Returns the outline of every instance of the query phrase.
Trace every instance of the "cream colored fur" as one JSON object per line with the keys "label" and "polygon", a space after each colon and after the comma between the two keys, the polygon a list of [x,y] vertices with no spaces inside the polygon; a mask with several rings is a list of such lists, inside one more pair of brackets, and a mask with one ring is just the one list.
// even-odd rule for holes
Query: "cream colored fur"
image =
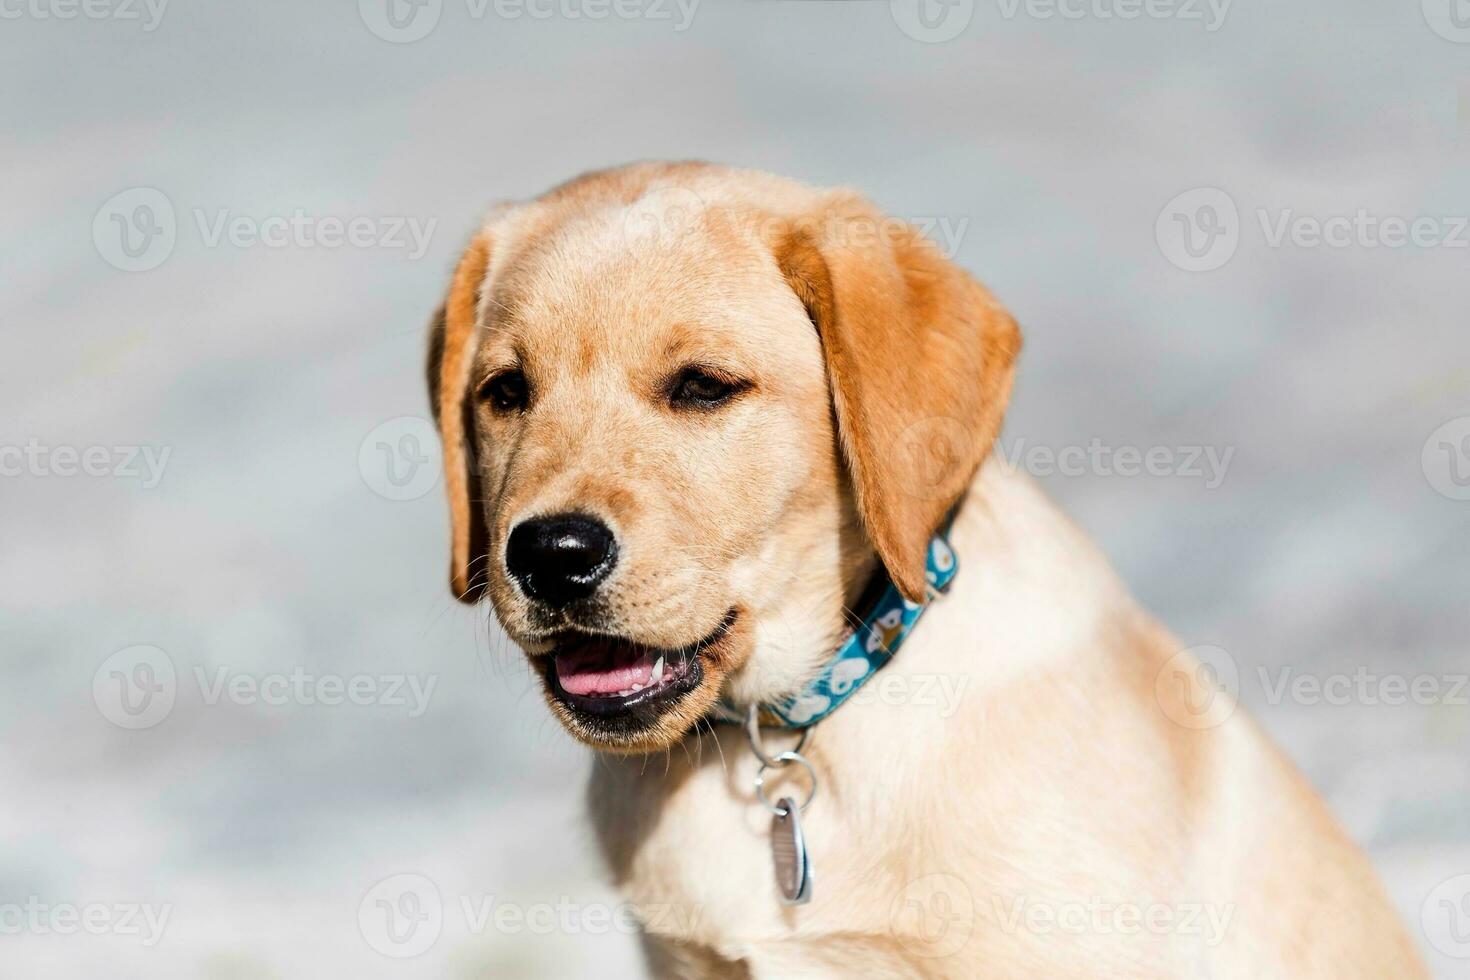
{"label": "cream colored fur", "polygon": [[[547,683],[547,703],[574,736],[605,752],[592,767],[591,816],[615,883],[643,909],[651,970],[667,977],[834,977],[1400,978],[1424,973],[1363,855],[1341,832],[1316,794],[1239,710],[1231,710],[1175,640],[1138,609],[1099,554],[1027,478],[986,457],[1007,401],[1020,337],[1015,323],[986,291],[904,226],[894,229],[858,196],[701,164],[643,164],[581,177],[531,202],[497,208],[463,255],[436,324],[428,376],[443,437],[452,529],[451,583],[461,599],[484,598]],[[756,702],[794,692],[831,655],[850,607],[880,563],[909,595],[922,594],[922,547],[954,502],[959,575],[883,672],[816,729],[808,753],[822,784],[804,819],[817,875],[812,903],[792,909],[778,903],[770,850],[770,815],[753,797],[754,759],[740,731],[699,721],[720,695]],[[605,633],[642,648],[679,649],[711,634],[725,620],[734,625],[696,654],[703,680],[641,731],[615,731],[559,702],[550,685],[550,655],[568,631]],[[541,607],[513,583],[504,562],[508,530],[529,516],[571,510],[593,513],[618,535],[618,567],[600,587],[596,621]],[[728,404],[695,412],[670,402],[667,382],[690,364],[710,364],[746,383]],[[523,374],[530,394],[519,408],[487,401],[484,386],[509,371]]]}
{"label": "cream colored fur", "polygon": [[814,901],[793,910],[778,905],[771,876],[767,814],[750,796],[754,762],[741,734],[728,728],[672,751],[666,760],[606,759],[592,768],[592,816],[624,891],[672,931],[655,937],[698,945],[742,966],[701,974],[756,977],[1116,978],[1400,978],[1425,974],[1361,851],[1346,839],[1315,793],[1239,709],[1217,727],[1192,730],[1173,721],[1184,708],[1158,700],[1156,677],[1183,647],[1138,609],[1094,547],[1028,480],[993,461],[984,468],[953,528],[961,568],[952,592],[929,610],[899,656],[869,683],[917,693],[929,678],[952,678],[964,692],[957,711],[877,696],[846,705],[819,726],[808,751],[822,778],[822,790],[804,818],[817,874]]}

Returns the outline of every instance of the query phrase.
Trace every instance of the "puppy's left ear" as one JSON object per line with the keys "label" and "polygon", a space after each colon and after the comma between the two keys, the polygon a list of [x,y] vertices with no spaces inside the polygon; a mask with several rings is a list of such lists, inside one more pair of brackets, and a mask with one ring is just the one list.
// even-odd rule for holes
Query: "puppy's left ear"
{"label": "puppy's left ear", "polygon": [[470,243],[456,267],[445,303],[438,309],[431,323],[427,375],[431,403],[442,441],[444,479],[449,502],[451,525],[451,587],[456,598],[472,604],[480,598],[485,586],[488,535],[482,511],[479,474],[475,456],[472,406],[466,398],[470,370],[477,340],[480,293],[487,273],[491,247],[489,234],[482,232]]}
{"label": "puppy's left ear", "polygon": [[780,224],[773,250],[778,266],[820,333],[841,446],[865,529],[892,580],[908,600],[924,600],[926,558],[930,539],[966,489],[1001,429],[1021,342],[1018,325],[993,297],[910,225],[887,218],[858,196],[844,193],[827,198],[820,210]]}

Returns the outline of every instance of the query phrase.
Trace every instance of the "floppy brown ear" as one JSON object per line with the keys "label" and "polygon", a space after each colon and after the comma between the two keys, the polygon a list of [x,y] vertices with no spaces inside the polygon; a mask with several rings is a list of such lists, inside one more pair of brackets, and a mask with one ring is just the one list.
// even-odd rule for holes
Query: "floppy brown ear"
{"label": "floppy brown ear", "polygon": [[925,567],[929,541],[971,481],[1000,431],[1021,343],[1018,325],[990,294],[909,225],[888,219],[855,195],[837,195],[818,213],[789,222],[774,245],[777,263],[818,329],[825,357],[841,445],[867,534],[894,583],[912,601],[922,601],[926,590]]}
{"label": "floppy brown ear", "polygon": [[485,586],[488,535],[481,508],[480,482],[473,440],[472,407],[466,397],[468,377],[475,348],[480,291],[486,275],[490,253],[490,239],[483,231],[470,243],[455,269],[446,301],[436,313],[431,324],[427,372],[431,403],[442,441],[444,479],[449,503],[451,526],[451,554],[450,583],[455,597],[470,604],[479,600]]}

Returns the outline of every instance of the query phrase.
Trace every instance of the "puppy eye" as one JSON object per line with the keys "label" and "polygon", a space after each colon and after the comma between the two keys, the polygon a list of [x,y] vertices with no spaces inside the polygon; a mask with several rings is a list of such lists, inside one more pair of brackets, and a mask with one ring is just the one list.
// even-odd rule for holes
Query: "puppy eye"
{"label": "puppy eye", "polygon": [[728,401],[745,386],[740,382],[717,376],[703,369],[689,368],[680,375],[673,389],[671,400],[676,406],[707,408],[720,405]]}
{"label": "puppy eye", "polygon": [[519,370],[509,370],[496,375],[485,382],[480,389],[480,397],[489,400],[498,411],[506,412],[518,410],[525,406],[527,397],[527,384],[524,375]]}

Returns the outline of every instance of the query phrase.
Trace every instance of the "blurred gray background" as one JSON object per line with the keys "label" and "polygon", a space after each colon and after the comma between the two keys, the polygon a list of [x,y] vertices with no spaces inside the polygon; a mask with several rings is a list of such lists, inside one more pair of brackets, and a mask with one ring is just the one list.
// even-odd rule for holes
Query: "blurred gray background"
{"label": "blurred gray background", "polygon": [[[0,30],[4,269],[0,311],[0,977],[639,976],[640,963],[579,817],[587,757],[547,715],[520,659],[491,624],[448,598],[446,518],[421,379],[423,329],[459,249],[491,201],[530,196],[580,171],[639,158],[702,157],[864,190],[891,213],[927,223],[1018,315],[1028,342],[1002,451],[1037,477],[1100,542],[1139,597],[1188,643],[1223,650],[1241,697],[1368,849],[1438,976],[1470,976],[1470,786],[1470,656],[1470,329],[1470,126],[1470,11],[1463,0],[1174,3],[1128,19],[1129,0],[814,2],[463,0],[144,5],[141,0],[8,0]],[[415,958],[396,959],[379,903],[402,874],[426,905]],[[1154,474],[1094,462],[1053,473],[1047,455],[1087,446],[1162,452]],[[1337,244],[1313,243],[1310,226],[1352,218]],[[125,906],[167,917],[158,935],[126,922]],[[1423,218],[1417,240],[1390,247],[1393,223]],[[1218,480],[1190,454],[1230,456]],[[1336,698],[1289,686],[1302,677],[1340,690]],[[96,935],[56,909],[96,916]]]}

